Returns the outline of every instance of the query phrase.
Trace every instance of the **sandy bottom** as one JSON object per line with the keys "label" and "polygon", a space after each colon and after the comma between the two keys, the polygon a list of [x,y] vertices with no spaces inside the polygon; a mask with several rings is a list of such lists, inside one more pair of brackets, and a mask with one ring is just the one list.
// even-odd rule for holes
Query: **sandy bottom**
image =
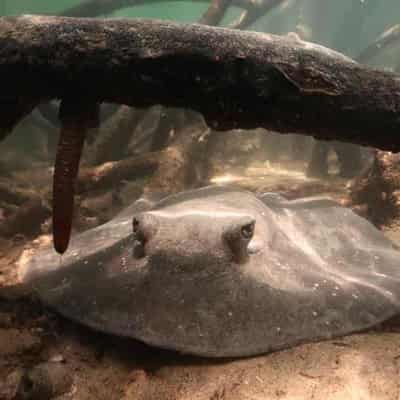
{"label": "sandy bottom", "polygon": [[319,400],[370,400],[398,400],[400,396],[400,333],[393,327],[364,334],[353,335],[337,340],[299,346],[292,349],[254,358],[237,360],[209,360],[185,356],[148,347],[138,342],[111,337],[90,331],[42,310],[38,304],[25,300],[2,302],[0,309],[0,399],[65,399],[184,400],[310,399]]}

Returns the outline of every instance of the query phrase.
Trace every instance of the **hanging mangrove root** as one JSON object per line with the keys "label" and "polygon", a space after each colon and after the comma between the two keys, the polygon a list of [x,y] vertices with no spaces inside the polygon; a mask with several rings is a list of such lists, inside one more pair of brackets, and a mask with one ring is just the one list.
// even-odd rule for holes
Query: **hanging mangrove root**
{"label": "hanging mangrove root", "polygon": [[74,197],[75,181],[78,173],[80,160],[85,137],[88,130],[98,125],[98,115],[99,111],[97,103],[93,102],[82,103],[76,99],[68,99],[61,102],[60,110],[61,130],[59,142],[57,150],[53,181],[53,237],[54,247],[57,252],[61,254],[65,252],[68,246],[70,237],[74,203]]}
{"label": "hanging mangrove root", "polygon": [[[41,101],[53,98],[78,96],[78,89],[94,101],[124,104],[141,107],[157,104],[175,107],[189,107],[202,113],[210,126],[216,130],[262,127],[275,131],[310,134],[319,139],[334,139],[372,146],[383,149],[400,150],[400,80],[396,74],[375,70],[359,64],[329,49],[299,40],[258,33],[216,28],[200,25],[147,20],[116,20],[74,19],[58,17],[22,16],[0,18],[0,73],[1,97],[8,99],[34,99]],[[9,124],[3,124],[3,112],[0,108],[0,129],[10,129]]]}

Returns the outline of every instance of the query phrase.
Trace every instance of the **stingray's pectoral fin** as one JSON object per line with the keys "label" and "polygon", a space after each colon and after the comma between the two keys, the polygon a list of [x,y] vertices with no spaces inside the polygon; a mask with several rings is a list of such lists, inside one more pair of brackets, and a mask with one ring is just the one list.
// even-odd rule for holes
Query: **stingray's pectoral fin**
{"label": "stingray's pectoral fin", "polygon": [[243,216],[245,217],[240,217],[224,229],[223,236],[231,252],[232,252],[233,260],[238,263],[242,263],[247,261],[249,254],[248,247],[251,240],[253,238],[255,226],[255,219],[251,217]]}

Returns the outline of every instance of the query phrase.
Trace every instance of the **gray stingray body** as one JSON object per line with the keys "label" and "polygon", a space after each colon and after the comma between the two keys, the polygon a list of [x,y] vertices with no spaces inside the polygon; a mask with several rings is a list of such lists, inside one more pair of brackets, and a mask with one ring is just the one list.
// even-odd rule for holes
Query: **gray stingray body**
{"label": "gray stingray body", "polygon": [[278,195],[268,194],[258,197],[245,191],[221,187],[207,187],[168,197],[158,202],[138,201],[108,223],[74,237],[61,265],[59,256],[50,248],[37,253],[22,273],[23,280],[34,285],[43,300],[64,315],[101,331],[135,338],[156,346],[204,356],[249,356],[289,347],[299,343],[331,338],[368,328],[398,313],[400,309],[400,253],[392,243],[367,221],[332,201],[317,198],[288,201]]}

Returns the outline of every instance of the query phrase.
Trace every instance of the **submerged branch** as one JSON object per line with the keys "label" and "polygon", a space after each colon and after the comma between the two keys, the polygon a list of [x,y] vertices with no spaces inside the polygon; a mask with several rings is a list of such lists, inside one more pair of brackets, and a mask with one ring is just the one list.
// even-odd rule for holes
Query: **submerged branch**
{"label": "submerged branch", "polygon": [[207,128],[194,124],[195,125],[183,127],[177,132],[172,142],[161,154],[159,158],[159,164],[157,169],[147,184],[144,189],[144,193],[160,192],[167,193],[177,193],[186,189],[191,185],[195,185],[198,183],[193,168],[196,168],[196,163],[199,168],[203,168],[198,162],[204,153],[209,132]]}
{"label": "submerged branch", "polygon": [[24,203],[9,217],[0,224],[0,237],[11,237],[17,234],[22,234],[27,235],[36,234],[41,225],[50,214],[50,208],[38,197]]}
{"label": "submerged branch", "polygon": [[264,16],[278,6],[282,4],[285,0],[264,0],[255,2],[257,1],[252,2],[250,7],[246,10],[242,12],[238,19],[233,22],[230,26],[230,28],[235,29],[245,29],[254,23],[260,18]]}
{"label": "submerged branch", "polygon": [[[310,134],[319,139],[337,139],[392,150],[400,150],[400,138],[398,134],[400,126],[400,81],[398,75],[369,68],[326,48],[292,38],[197,25],[149,20],[99,20],[56,17],[23,16],[0,18],[0,68],[1,102],[37,102],[54,98],[81,98],[83,93],[93,102],[111,102],[139,107],[160,104],[175,107],[189,107],[202,113],[210,127],[219,130],[262,127],[279,132],[292,132]],[[4,110],[0,108],[0,130],[10,129]]]}
{"label": "submerged branch", "polygon": [[211,0],[211,4],[206,11],[202,16],[199,21],[200,24],[204,24],[214,26],[218,25],[224,16],[226,11],[231,4],[232,0]]}
{"label": "submerged branch", "polygon": [[11,183],[9,181],[5,182],[0,182],[0,199],[5,202],[18,206],[22,205],[27,202],[38,198],[38,194],[31,190],[22,189]]}
{"label": "submerged branch", "polygon": [[120,183],[121,181],[145,176],[155,171],[159,165],[160,161],[164,154],[163,152],[152,152],[137,157],[133,157],[122,160],[107,162],[99,166],[91,167],[81,168],[77,183],[77,192],[82,193],[94,190],[103,189]]}
{"label": "submerged branch", "polygon": [[384,32],[371,44],[361,52],[357,59],[361,63],[366,63],[370,61],[370,60],[378,55],[390,46],[394,45],[400,41],[400,24],[397,24],[388,29]]}

